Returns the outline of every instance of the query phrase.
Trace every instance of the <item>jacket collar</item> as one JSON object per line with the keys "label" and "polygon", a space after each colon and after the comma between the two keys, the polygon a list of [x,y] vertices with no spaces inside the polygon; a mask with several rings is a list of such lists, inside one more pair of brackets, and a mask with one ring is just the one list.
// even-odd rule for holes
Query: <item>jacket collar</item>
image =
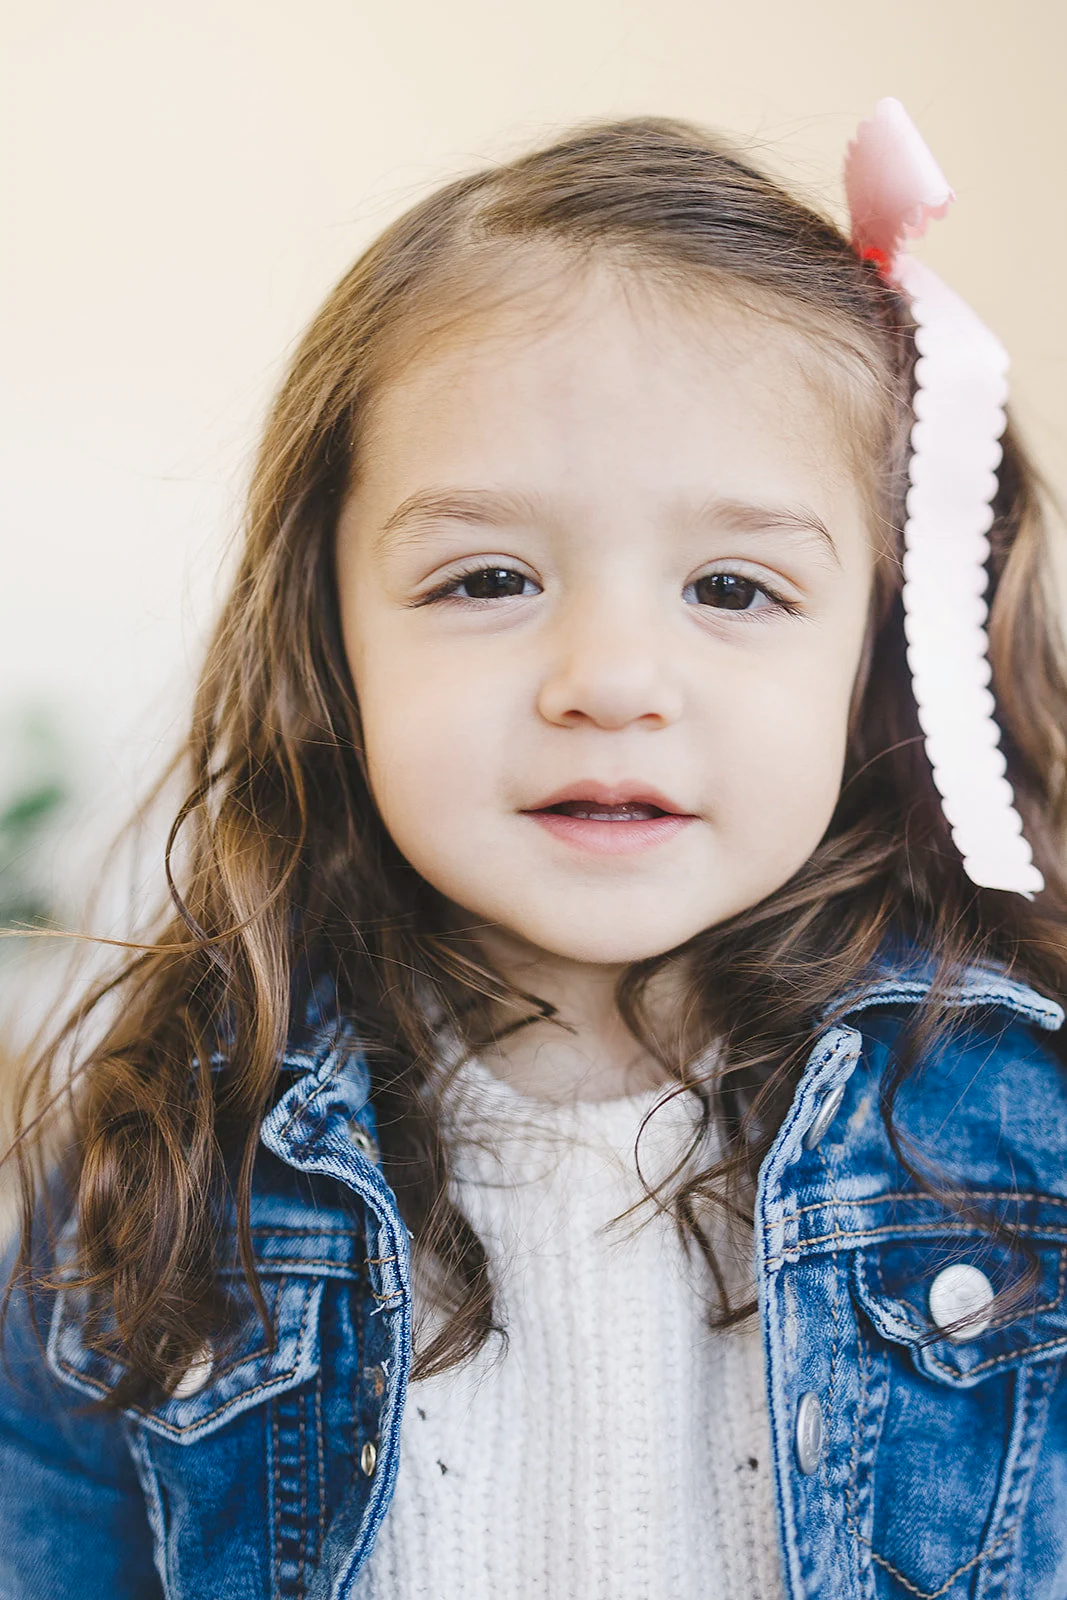
{"label": "jacket collar", "polygon": [[[874,1005],[919,1001],[931,991],[937,975],[937,959],[931,951],[898,930],[890,934],[879,949],[870,980],[848,991],[829,1009],[839,1020]],[[1062,1007],[1027,984],[1011,977],[1005,967],[993,962],[969,964],[960,971],[944,994],[945,1004],[963,1009],[984,1006],[999,1007],[1053,1032],[1063,1025],[1065,1014]]]}
{"label": "jacket collar", "polygon": [[[372,1139],[376,1137],[369,1070],[352,1022],[340,1014],[334,982],[328,973],[320,973],[307,981],[281,1065],[285,1071],[298,1077],[283,1096],[292,1129],[302,1119],[301,1108],[341,1101],[348,1117],[358,1120]],[[839,1023],[870,1006],[921,1001],[935,983],[937,961],[929,950],[896,931],[881,946],[869,981],[847,992],[826,1011]],[[995,964],[975,963],[964,968],[945,996],[946,1004],[964,1009],[993,1005],[1051,1032],[1063,1026],[1064,1008]]]}

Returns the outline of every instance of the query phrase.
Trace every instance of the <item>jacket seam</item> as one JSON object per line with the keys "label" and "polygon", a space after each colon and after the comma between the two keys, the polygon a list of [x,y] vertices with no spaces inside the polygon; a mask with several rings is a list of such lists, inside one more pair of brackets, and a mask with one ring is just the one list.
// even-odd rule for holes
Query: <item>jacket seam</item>
{"label": "jacket seam", "polygon": [[847,1525],[854,1539],[867,1548],[873,1561],[898,1581],[917,1600],[939,1600],[951,1587],[958,1577],[982,1563],[992,1556],[1005,1541],[1012,1537],[1018,1524],[1018,1519],[1002,1530],[1001,1534],[988,1546],[979,1551],[971,1560],[957,1568],[935,1591],[924,1591],[914,1584],[894,1565],[876,1551],[872,1540],[866,1537],[858,1527],[853,1510],[853,1496],[857,1463],[855,1445],[863,1412],[867,1385],[867,1362],[863,1354],[865,1342],[858,1328],[860,1359],[861,1383],[860,1403],[857,1408],[856,1428],[854,1439],[851,1476],[846,1496],[846,1505],[848,1509]]}
{"label": "jacket seam", "polygon": [[[836,1228],[830,1232],[797,1242],[779,1255],[768,1260],[768,1267],[777,1268],[787,1259],[793,1259],[806,1253],[816,1246],[852,1240],[864,1240],[875,1242],[930,1232],[981,1237],[974,1227],[958,1222],[939,1221],[934,1223],[889,1225],[876,1229],[862,1229],[848,1230]],[[1041,1237],[1048,1231],[1038,1225],[1023,1225],[1013,1228],[1014,1234]],[[770,1233],[779,1223],[764,1224],[765,1232]],[[1059,1243],[1053,1238],[1050,1243]]]}
{"label": "jacket seam", "polygon": [[331,1087],[348,1057],[338,1053],[333,1066],[328,1074],[318,1082],[312,1091],[306,1098],[298,1099],[285,1122],[278,1131],[277,1138],[280,1144],[299,1117],[307,1113],[317,1100]]}
{"label": "jacket seam", "polygon": [[[986,1190],[953,1189],[945,1192],[946,1199],[959,1196],[971,1199],[1002,1199],[1041,1202],[1067,1209],[1067,1198],[1039,1192],[992,1189]],[[849,1209],[873,1206],[887,1202],[934,1203],[933,1197],[924,1196],[913,1191],[896,1191],[851,1201],[836,1202]],[[782,1217],[779,1222],[787,1223],[812,1212],[825,1209],[832,1201],[824,1200],[800,1207]],[[768,1231],[773,1224],[765,1224]]]}
{"label": "jacket seam", "polygon": [[252,1236],[267,1238],[276,1237],[335,1238],[350,1237],[357,1238],[362,1236],[362,1230],[357,1228],[325,1229],[321,1227],[302,1227],[263,1225],[254,1227],[250,1231]]}
{"label": "jacket seam", "polygon": [[[963,973],[961,981],[943,996],[952,1009],[969,1010],[984,1006],[998,1008],[1041,1026],[1060,1017],[1057,1027],[1062,1026],[1062,1009],[1059,1004],[1031,987],[1002,974],[995,974],[985,969],[974,969],[973,976]],[[840,1020],[878,1005],[889,1005],[925,999],[933,988],[932,980],[917,978],[888,978],[877,981],[870,989],[845,996],[845,1009],[836,1013]],[[983,979],[992,984],[987,992],[981,986]],[[1012,990],[1005,990],[1004,982],[1013,985]]]}
{"label": "jacket seam", "polygon": [[[952,1379],[969,1378],[976,1374],[993,1368],[1014,1365],[1042,1352],[1067,1345],[1067,1335],[1061,1335],[1054,1339],[991,1357],[961,1372],[939,1358],[928,1345],[925,1358],[931,1366]],[[920,1337],[931,1331],[930,1327],[916,1323],[907,1313],[911,1309],[887,1292],[879,1267],[874,1265],[879,1293],[900,1308],[900,1319],[909,1330]],[[1057,1295],[1055,1299],[1039,1305],[1025,1308],[1025,1315],[1034,1315],[1043,1311],[1054,1309],[1062,1303],[1067,1272],[1067,1251],[1061,1250]],[[989,1326],[991,1331],[1011,1325],[1020,1312],[997,1320]],[[862,1280],[864,1274],[863,1263],[857,1260],[857,1272]]]}
{"label": "jacket seam", "polygon": [[[283,1372],[277,1372],[248,1389],[244,1389],[224,1402],[213,1411],[188,1424],[176,1425],[160,1417],[157,1412],[132,1405],[128,1410],[142,1418],[151,1420],[169,1435],[179,1437],[203,1426],[230,1408],[238,1400],[244,1399],[291,1377],[297,1372],[299,1364],[299,1355],[292,1367]],[[57,1362],[69,1376],[96,1389],[102,1395],[111,1392],[109,1386],[72,1366],[61,1356],[57,1354]],[[297,1340],[298,1353],[303,1342],[313,1298],[309,1291],[305,1296],[305,1305]],[[239,1362],[227,1370],[233,1371]]]}
{"label": "jacket seam", "polygon": [[[1061,1336],[1056,1339],[1029,1346],[1013,1354],[1007,1354],[991,1358],[969,1369],[962,1376],[969,1377],[992,1368],[1010,1365],[1046,1351],[1067,1347],[1067,1336]],[[930,1362],[947,1375],[957,1379],[962,1375],[930,1353]]]}
{"label": "jacket seam", "polygon": [[[272,1268],[285,1267],[296,1269],[303,1267],[321,1267],[349,1271],[358,1276],[359,1263],[351,1260],[338,1260],[332,1257],[315,1257],[287,1256],[285,1257],[266,1257],[256,1261],[257,1271],[264,1276],[300,1276],[297,1271],[281,1274],[271,1271]],[[224,1269],[222,1276],[237,1275],[232,1269]]]}
{"label": "jacket seam", "polygon": [[307,1439],[307,1413],[306,1394],[300,1393],[298,1397],[298,1434],[300,1461],[301,1504],[300,1519],[300,1538],[297,1580],[297,1589],[301,1600],[306,1594],[306,1552],[308,1529]]}
{"label": "jacket seam", "polygon": [[857,1326],[857,1350],[859,1374],[859,1390],[853,1427],[848,1480],[845,1493],[846,1527],[855,1537],[856,1523],[854,1504],[858,1459],[860,1429],[865,1418],[867,1409],[868,1372],[862,1332]]}
{"label": "jacket seam", "polygon": [[[832,1280],[830,1307],[833,1327],[830,1356],[830,1370],[827,1394],[828,1408],[827,1425],[832,1426],[834,1412],[838,1356],[840,1344],[840,1317],[837,1303],[841,1276],[836,1250],[833,1254]],[[836,1203],[836,1190],[833,1175],[826,1160],[824,1153],[820,1146],[818,1153],[834,1203]],[[828,1452],[823,1450],[820,1465],[824,1486],[830,1491]]]}
{"label": "jacket seam", "polygon": [[281,1588],[280,1565],[281,1527],[282,1523],[280,1505],[280,1480],[281,1476],[278,1407],[274,1401],[269,1406],[272,1448],[271,1471],[271,1495],[272,1517],[271,1546],[271,1584],[272,1600],[280,1596]]}
{"label": "jacket seam", "polygon": [[933,1591],[925,1591],[909,1581],[901,1571],[875,1550],[872,1543],[861,1534],[855,1536],[869,1547],[872,1559],[893,1577],[918,1600],[938,1600],[945,1595],[957,1578],[988,1560],[1015,1533],[1017,1522],[1007,1526],[992,1543],[954,1571],[939,1588]]}
{"label": "jacket seam", "polygon": [[317,1458],[317,1529],[316,1562],[321,1554],[325,1530],[325,1475],[322,1404],[322,1374],[321,1365],[316,1376],[315,1399],[315,1423]]}
{"label": "jacket seam", "polygon": [[[846,1527],[856,1544],[864,1544],[873,1553],[873,1546],[860,1530],[859,1503],[860,1437],[871,1410],[871,1374],[873,1367],[872,1351],[857,1320],[856,1325],[857,1355],[860,1388],[854,1423],[849,1478],[845,1492]],[[865,1448],[866,1464],[869,1475],[877,1443],[876,1437],[872,1447]],[[873,1577],[870,1587],[873,1594]]]}
{"label": "jacket seam", "polygon": [[[1059,1262],[1056,1290],[1054,1297],[1005,1314],[989,1322],[983,1332],[994,1331],[1009,1326],[1023,1316],[1029,1317],[1056,1309],[1062,1305],[1067,1277],[1067,1250],[1060,1248],[1058,1252]],[[913,1308],[888,1290],[885,1285],[883,1272],[880,1265],[875,1264],[871,1267],[876,1276],[879,1294],[892,1302],[899,1310],[901,1321],[916,1334],[922,1335],[930,1331],[930,1325],[916,1322],[911,1314]],[[857,1262],[857,1271],[861,1277],[865,1270],[861,1262]]]}
{"label": "jacket seam", "polygon": [[128,1448],[133,1459],[144,1498],[147,1518],[153,1537],[155,1566],[165,1592],[170,1590],[167,1553],[166,1529],[158,1475],[138,1426],[127,1421],[124,1429]]}

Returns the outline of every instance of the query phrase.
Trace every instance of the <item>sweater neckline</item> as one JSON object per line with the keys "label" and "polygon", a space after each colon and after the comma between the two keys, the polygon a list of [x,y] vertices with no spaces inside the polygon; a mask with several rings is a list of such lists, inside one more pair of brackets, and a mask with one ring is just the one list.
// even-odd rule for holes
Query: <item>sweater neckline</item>
{"label": "sweater neckline", "polygon": [[597,1099],[573,1098],[558,1100],[526,1094],[492,1071],[479,1056],[469,1056],[459,1070],[459,1075],[473,1082],[502,1105],[511,1104],[516,1111],[523,1110],[539,1116],[557,1113],[586,1120],[611,1117],[617,1113],[626,1115],[627,1119],[653,1105],[673,1087],[668,1081],[634,1093]]}

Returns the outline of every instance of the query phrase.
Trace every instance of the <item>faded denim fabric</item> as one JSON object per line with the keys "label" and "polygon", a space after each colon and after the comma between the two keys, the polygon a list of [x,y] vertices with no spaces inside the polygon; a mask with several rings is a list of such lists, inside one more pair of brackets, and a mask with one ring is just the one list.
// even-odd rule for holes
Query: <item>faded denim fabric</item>
{"label": "faded denim fabric", "polygon": [[[912,1160],[929,1160],[959,1190],[1011,1225],[1038,1265],[1038,1289],[1013,1315],[947,1335],[931,1316],[931,1288],[962,1263],[994,1289],[1019,1277],[1020,1253],[989,1245],[954,1204],[918,1194],[889,1143],[878,1107],[894,1037],[933,976],[924,953],[899,944],[887,949],[882,975],[819,1040],[760,1178],[755,1237],[784,1576],[788,1600],[1067,1600],[1067,1074],[1041,1034],[1063,1023],[1061,1006],[992,969],[972,968],[956,993],[953,1035],[903,1086],[896,1111]],[[335,1016],[329,983],[318,983],[284,1057],[285,1092],[263,1122],[252,1215],[253,1239],[276,1337],[270,1350],[239,1272],[229,1275],[236,1337],[160,1405],[100,1421],[77,1409],[113,1384],[119,1369],[84,1347],[77,1302],[67,1290],[43,1305],[44,1360],[28,1328],[23,1300],[13,1299],[5,1347],[11,1374],[0,1373],[0,1600],[345,1600],[373,1545],[392,1496],[411,1350],[410,1239],[379,1165],[369,1074],[349,1025]]]}

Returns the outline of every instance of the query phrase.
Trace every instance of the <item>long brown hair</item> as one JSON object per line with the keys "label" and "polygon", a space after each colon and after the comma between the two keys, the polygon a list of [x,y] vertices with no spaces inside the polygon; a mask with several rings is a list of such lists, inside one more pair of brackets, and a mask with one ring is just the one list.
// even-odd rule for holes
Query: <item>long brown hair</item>
{"label": "long brown hair", "polygon": [[[252,477],[241,565],[209,643],[186,742],[170,768],[187,787],[165,851],[168,897],[155,927],[74,1009],[27,1067],[16,1110],[23,1236],[17,1270],[29,1281],[33,1218],[46,1188],[41,1139],[56,1098],[56,1065],[93,1016],[108,1015],[93,1046],[74,1053],[68,1153],[58,1163],[64,1207],[78,1210],[77,1268],[90,1295],[113,1312],[128,1371],[106,1405],[165,1393],[216,1329],[218,1218],[235,1206],[242,1266],[256,1284],[247,1211],[260,1122],[278,1092],[279,1066],[304,973],[328,972],[369,1060],[384,1165],[421,1261],[434,1262],[445,1323],[415,1358],[415,1377],[441,1371],[477,1350],[495,1325],[485,1250],[448,1195],[449,1164],[431,1084],[442,1014],[471,1046],[492,1036],[501,1016],[545,1014],[448,931],[432,892],[397,852],[372,803],[361,758],[359,711],[340,636],[333,545],[341,502],[358,488],[359,446],[375,395],[402,363],[535,275],[602,262],[668,294],[722,294],[805,332],[869,480],[879,557],[839,804],[824,839],[804,866],[773,895],[675,951],[635,964],[619,983],[624,1019],[675,1081],[689,1083],[727,1134],[723,1161],[657,1195],[714,1274],[709,1322],[727,1324],[752,1308],[732,1303],[699,1213],[702,1199],[749,1216],[757,1172],[786,1111],[821,1016],[866,975],[885,936],[897,928],[932,950],[942,981],[968,959],[994,958],[1055,995],[1067,990],[1065,844],[1067,836],[1067,666],[1057,625],[1041,487],[1010,429],[1006,436],[989,555],[990,655],[1010,780],[1047,887],[1036,901],[972,887],[951,842],[925,756],[906,669],[900,599],[900,544],[914,344],[906,307],[833,225],[700,127],[649,117],[579,127],[547,147],[445,185],[392,223],[333,290],[300,343],[270,414]],[[694,1081],[692,1049],[653,1038],[642,1011],[647,985],[667,961],[685,975],[684,1013],[696,1036],[723,1042],[715,1075]],[[947,1018],[941,981],[918,1010],[913,1054]]]}

